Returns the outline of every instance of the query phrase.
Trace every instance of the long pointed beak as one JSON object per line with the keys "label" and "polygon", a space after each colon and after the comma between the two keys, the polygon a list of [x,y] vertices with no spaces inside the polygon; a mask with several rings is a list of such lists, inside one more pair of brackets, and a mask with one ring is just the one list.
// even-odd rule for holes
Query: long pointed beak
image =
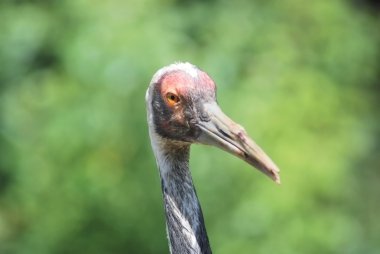
{"label": "long pointed beak", "polygon": [[204,105],[205,114],[207,112],[208,116],[207,120],[202,120],[196,125],[201,129],[201,133],[197,141],[202,144],[211,145],[218,147],[242,159],[262,172],[267,175],[277,183],[280,183],[279,169],[260,147],[250,138],[242,127],[233,121],[221,111],[220,107],[215,103]]}

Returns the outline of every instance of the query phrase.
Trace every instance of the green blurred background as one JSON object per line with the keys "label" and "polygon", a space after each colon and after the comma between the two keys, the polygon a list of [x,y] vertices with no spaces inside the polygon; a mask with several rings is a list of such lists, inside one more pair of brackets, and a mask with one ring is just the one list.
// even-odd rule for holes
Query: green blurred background
{"label": "green blurred background", "polygon": [[243,126],[281,168],[282,186],[277,186],[266,177],[243,162],[214,148],[197,146],[192,147],[191,165],[193,177],[203,209],[212,247],[215,253],[317,253],[380,253],[380,116],[380,5],[375,1],[333,0],[318,1],[280,0],[235,1],[137,0],[133,1],[47,0],[1,0],[0,7],[0,254],[119,253],[168,253],[160,183],[148,136],[144,98],[146,90],[154,71],[177,60],[192,62],[210,74],[218,85],[218,100],[224,111]]}

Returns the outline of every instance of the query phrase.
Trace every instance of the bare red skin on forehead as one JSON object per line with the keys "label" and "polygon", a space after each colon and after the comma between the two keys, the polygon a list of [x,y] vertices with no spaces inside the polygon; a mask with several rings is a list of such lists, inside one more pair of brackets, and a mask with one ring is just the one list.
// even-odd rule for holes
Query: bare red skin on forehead
{"label": "bare red skin on forehead", "polygon": [[185,71],[175,71],[164,76],[161,82],[161,92],[163,95],[169,92],[174,93],[181,95],[187,95],[190,91],[194,89],[203,91],[208,90],[212,93],[215,89],[215,85],[213,81],[206,73],[202,71],[198,71],[198,77],[193,77]]}
{"label": "bare red skin on forehead", "polygon": [[200,82],[204,88],[214,91],[215,91],[216,87],[215,83],[214,82],[209,76],[208,74],[202,71],[199,71],[198,73]]}
{"label": "bare red skin on forehead", "polygon": [[161,90],[162,94],[166,94],[168,92],[179,94],[187,94],[188,89],[191,89],[195,85],[193,80],[191,76],[186,73],[182,71],[177,71],[165,75],[161,83]]}

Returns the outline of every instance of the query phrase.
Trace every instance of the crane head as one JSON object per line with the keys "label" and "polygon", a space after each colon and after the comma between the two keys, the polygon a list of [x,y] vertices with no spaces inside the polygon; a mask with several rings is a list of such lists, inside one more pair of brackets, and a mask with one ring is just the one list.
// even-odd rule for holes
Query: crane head
{"label": "crane head", "polygon": [[157,71],[152,80],[147,92],[146,99],[148,110],[148,121],[151,129],[163,140],[177,144],[185,144],[197,143],[215,146],[224,150],[240,158],[261,171],[276,182],[280,184],[279,169],[266,154],[247,134],[243,127],[236,123],[223,113],[216,101],[216,86],[214,82],[206,73],[190,63],[176,63],[163,68]]}

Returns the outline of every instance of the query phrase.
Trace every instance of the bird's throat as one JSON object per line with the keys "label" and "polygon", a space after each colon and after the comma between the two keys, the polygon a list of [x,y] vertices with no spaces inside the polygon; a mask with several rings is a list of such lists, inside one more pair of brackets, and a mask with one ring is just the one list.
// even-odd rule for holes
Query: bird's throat
{"label": "bird's throat", "polygon": [[193,183],[189,168],[189,161],[190,145],[161,144],[160,154],[156,154],[158,164],[160,171],[166,218],[167,229],[171,252],[172,254],[187,253],[192,254],[198,253],[207,254],[211,252],[202,212]]}

